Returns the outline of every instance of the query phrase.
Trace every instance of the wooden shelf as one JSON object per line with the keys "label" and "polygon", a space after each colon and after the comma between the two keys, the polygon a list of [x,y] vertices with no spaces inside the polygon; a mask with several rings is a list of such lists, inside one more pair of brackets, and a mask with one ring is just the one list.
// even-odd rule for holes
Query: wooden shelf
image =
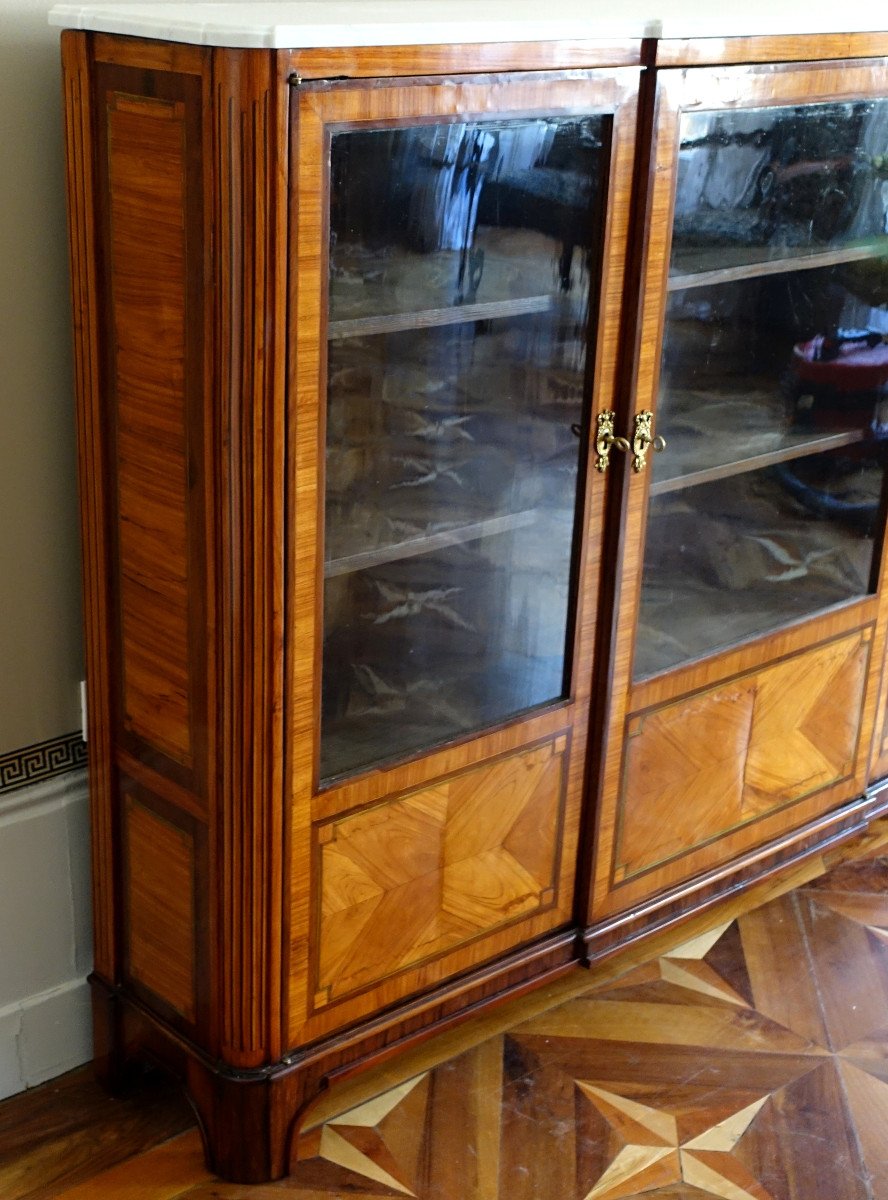
{"label": "wooden shelf", "polygon": [[362,317],[330,321],[328,339],[334,341],[348,338],[406,331],[518,316],[549,311],[554,303],[552,295],[538,295],[512,299],[457,306],[450,306],[416,312],[404,312],[385,315]]}
{"label": "wooden shelf", "polygon": [[856,430],[804,439],[794,443],[784,444],[770,451],[757,454],[738,460],[687,472],[683,474],[653,482],[648,491],[651,497],[678,491],[740,474],[744,474],[784,462],[834,450],[863,441],[864,432]]}
{"label": "wooden shelf", "polygon": [[[813,253],[725,265],[703,270],[672,275],[668,278],[667,291],[672,292],[799,271],[816,269],[856,262],[888,257],[888,237],[877,242]],[[717,251],[717,258],[723,263],[728,251]],[[715,259],[716,253],[710,252],[709,257]]]}
{"label": "wooden shelf", "polygon": [[387,563],[432,552],[470,541],[493,536],[529,526],[537,519],[537,510],[527,510],[465,525],[457,528],[406,540],[402,542],[329,560],[324,566],[324,577],[330,578],[362,570]]}

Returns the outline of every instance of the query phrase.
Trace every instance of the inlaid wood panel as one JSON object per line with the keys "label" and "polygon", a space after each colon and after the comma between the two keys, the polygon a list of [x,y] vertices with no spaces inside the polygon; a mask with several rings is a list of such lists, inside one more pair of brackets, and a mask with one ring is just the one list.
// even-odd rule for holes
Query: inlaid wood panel
{"label": "inlaid wood panel", "polygon": [[867,628],[705,692],[629,718],[614,878],[620,881],[721,836],[737,826],[839,782],[854,773],[872,631]]}
{"label": "inlaid wood panel", "polygon": [[112,504],[112,582],[117,622],[119,685],[117,691],[119,740],[138,756],[146,756],[198,794],[202,793],[206,744],[206,627],[203,397],[205,374],[202,87],[199,77],[151,72],[101,64],[96,73],[99,120],[102,253],[107,285],[103,335],[107,445]]}
{"label": "inlaid wood panel", "polygon": [[[319,1006],[549,907],[555,902],[564,792],[566,736],[547,744],[462,773],[423,789],[321,826],[317,832],[319,867],[319,929],[315,1004]],[[508,944],[519,942],[522,931],[519,924]]]}
{"label": "inlaid wood panel", "polygon": [[162,819],[130,795],[125,801],[125,888],[128,917],[128,972],[130,977],[162,999],[190,1022],[196,1016],[194,946],[196,913],[194,840],[187,832]]}
{"label": "inlaid wood panel", "polygon": [[182,217],[185,194],[183,121],[185,107],[179,102],[115,93],[108,103],[110,223],[110,268],[113,276],[117,393],[117,469],[125,727],[189,767],[192,761],[188,668],[187,496],[185,423],[185,231]]}

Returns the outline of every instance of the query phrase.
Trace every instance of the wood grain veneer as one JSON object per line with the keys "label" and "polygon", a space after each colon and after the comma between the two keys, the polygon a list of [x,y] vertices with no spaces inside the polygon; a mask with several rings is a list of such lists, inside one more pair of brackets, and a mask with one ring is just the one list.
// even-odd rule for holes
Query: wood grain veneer
{"label": "wood grain veneer", "polygon": [[185,205],[184,138],[185,105],[181,101],[124,94],[124,81],[107,98],[109,269],[113,282],[114,377],[115,383],[118,585],[121,624],[123,728],[190,770],[194,763],[191,721],[191,671],[200,668],[189,644],[188,504],[185,375],[186,234],[181,214]]}
{"label": "wood grain veneer", "polygon": [[188,74],[204,77],[208,66],[209,52],[203,48],[182,43],[130,38],[96,33],[90,42],[94,61],[113,65],[124,66],[163,73]]}
{"label": "wood grain veneer", "polygon": [[878,707],[875,724],[875,732],[872,749],[872,756],[869,772],[869,782],[874,783],[884,780],[888,774],[888,682],[885,675],[884,655],[881,660],[882,664]]}
{"label": "wood grain veneer", "polygon": [[283,629],[283,505],[285,292],[286,280],[285,226],[287,170],[286,99],[275,85],[273,57],[261,52],[214,53],[214,162],[216,186],[212,219],[218,240],[215,270],[220,404],[213,436],[219,460],[218,492],[219,548],[217,658],[219,697],[219,741],[223,749],[213,873],[218,896],[220,939],[215,976],[221,1003],[221,1043],[228,1062],[251,1067],[280,1056],[286,998],[281,991],[284,810],[282,779]]}
{"label": "wood grain veneer", "polygon": [[127,966],[130,977],[162,999],[192,1024],[196,1016],[195,960],[194,946],[196,921],[195,879],[196,857],[193,837],[155,814],[130,793],[126,800],[124,828],[127,929]]}
{"label": "wood grain veneer", "polygon": [[117,655],[115,738],[120,746],[153,763],[199,797],[207,796],[206,578],[203,494],[203,417],[206,322],[204,298],[203,178],[199,161],[203,127],[201,79],[193,75],[163,74],[146,91],[143,74],[130,67],[99,64],[96,69],[97,136],[105,151],[98,164],[101,253],[107,303],[101,328],[107,464],[110,487],[110,568]]}
{"label": "wood grain veneer", "polygon": [[416,46],[306,49],[282,53],[284,71],[310,79],[412,76],[547,70],[584,69],[604,67],[637,66],[641,61],[641,42],[602,39],[591,41],[514,42]]}
{"label": "wood grain veneer", "polygon": [[568,738],[563,734],[553,741],[437,781],[430,787],[352,813],[317,828],[317,909],[319,916],[313,968],[316,1008],[498,929],[510,924],[512,945],[526,939],[526,918],[545,908],[560,908],[562,921],[570,920],[571,896],[557,896]]}
{"label": "wood grain veneer", "polygon": [[[773,811],[855,776],[872,631],[871,627],[708,689],[628,717],[627,742],[613,877],[620,881],[691,851]],[[669,821],[651,821],[651,813],[669,814]]]}
{"label": "wood grain veneer", "polygon": [[850,34],[838,32],[834,34],[799,34],[747,37],[717,38],[663,39],[652,43],[650,61],[660,67],[748,64],[753,63],[782,63],[855,58],[878,58],[888,55],[888,35],[879,32]]}

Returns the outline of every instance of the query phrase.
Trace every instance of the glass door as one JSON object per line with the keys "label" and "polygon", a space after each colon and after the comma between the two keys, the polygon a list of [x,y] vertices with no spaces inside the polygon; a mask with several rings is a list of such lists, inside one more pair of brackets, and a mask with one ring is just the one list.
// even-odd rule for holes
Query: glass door
{"label": "glass door", "polygon": [[294,870],[312,878],[312,910],[294,936],[314,1035],[572,921],[592,678],[606,484],[589,454],[592,411],[614,406],[634,151],[637,68],[505,76],[306,84],[294,91],[294,173],[298,194],[292,234],[293,486],[291,667]]}
{"label": "glass door", "polygon": [[867,678],[882,549],[888,401],[888,102],[880,96],[885,70],[850,65],[842,75],[825,68],[662,72],[657,153],[666,170],[655,186],[651,211],[671,227],[671,242],[656,246],[649,268],[637,410],[653,412],[644,472],[629,471],[629,521],[643,553],[624,565],[621,626],[631,668],[622,681],[619,735],[612,726],[610,800],[616,820],[609,865],[599,868],[599,897],[637,892],[692,874],[862,791],[868,733]]}

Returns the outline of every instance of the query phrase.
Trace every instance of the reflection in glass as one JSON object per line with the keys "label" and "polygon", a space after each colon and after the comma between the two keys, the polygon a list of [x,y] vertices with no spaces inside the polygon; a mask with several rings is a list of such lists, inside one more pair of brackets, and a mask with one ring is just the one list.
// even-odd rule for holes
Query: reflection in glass
{"label": "reflection in glass", "polygon": [[580,441],[575,427],[583,420],[589,299],[594,290],[597,207],[607,122],[595,116],[470,122],[339,133],[333,137],[330,262],[321,777],[325,779],[461,737],[566,694]]}
{"label": "reflection in glass", "polygon": [[867,594],[874,586],[876,558],[875,530],[880,529],[888,403],[888,101],[687,114],[681,125],[681,162],[656,423],[668,449],[654,459],[635,668],[636,678],[664,670]]}
{"label": "reflection in glass", "polygon": [[[682,119],[671,269],[673,276],[826,251],[839,247],[884,255],[888,193],[888,103],[885,99],[788,107],[685,113]],[[879,285],[883,301],[888,299],[883,276]]]}

